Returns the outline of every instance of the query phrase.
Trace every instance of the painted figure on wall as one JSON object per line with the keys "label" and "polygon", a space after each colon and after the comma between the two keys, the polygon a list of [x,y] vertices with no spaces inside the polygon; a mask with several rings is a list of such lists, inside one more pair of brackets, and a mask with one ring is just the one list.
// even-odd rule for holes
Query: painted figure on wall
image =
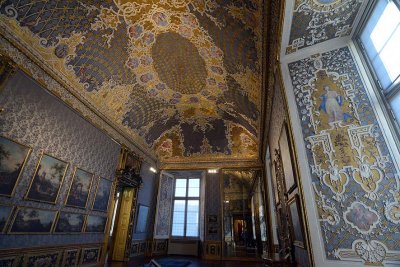
{"label": "painted figure on wall", "polygon": [[341,121],[348,122],[346,121],[352,117],[347,113],[343,112],[341,108],[343,104],[343,97],[335,91],[330,88],[330,86],[326,85],[324,87],[325,93],[321,96],[321,100],[322,100],[320,105],[319,110],[323,110],[328,116],[329,118],[329,122],[332,122]]}

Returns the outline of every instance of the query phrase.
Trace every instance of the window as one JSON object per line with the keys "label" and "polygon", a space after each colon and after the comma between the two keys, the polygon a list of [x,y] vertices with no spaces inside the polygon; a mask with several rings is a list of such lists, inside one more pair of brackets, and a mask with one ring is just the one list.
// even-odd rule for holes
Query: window
{"label": "window", "polygon": [[[372,5],[358,36],[357,41],[365,57],[368,66],[384,100],[385,104],[393,117],[399,124],[400,120],[400,39],[400,2],[392,2],[400,0],[377,0]],[[397,124],[395,128],[399,129]]]}
{"label": "window", "polygon": [[200,201],[200,178],[179,178],[175,180],[175,187],[173,205],[172,228],[172,236],[179,237],[199,237],[199,223]]}

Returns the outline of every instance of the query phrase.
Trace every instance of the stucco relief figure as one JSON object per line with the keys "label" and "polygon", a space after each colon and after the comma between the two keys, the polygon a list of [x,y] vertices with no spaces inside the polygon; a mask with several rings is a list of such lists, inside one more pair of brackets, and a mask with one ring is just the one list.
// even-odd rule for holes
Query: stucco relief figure
{"label": "stucco relief figure", "polygon": [[345,122],[352,117],[348,114],[342,111],[341,107],[343,104],[343,97],[335,91],[330,88],[330,86],[324,86],[325,93],[321,96],[321,100],[322,100],[320,105],[319,110],[323,110],[328,116],[329,118],[329,122],[341,121],[345,121]]}

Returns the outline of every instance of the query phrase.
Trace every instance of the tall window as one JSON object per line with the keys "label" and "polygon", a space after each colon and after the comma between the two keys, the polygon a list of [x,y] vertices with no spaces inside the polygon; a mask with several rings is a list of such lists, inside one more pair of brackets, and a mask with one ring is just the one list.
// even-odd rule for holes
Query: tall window
{"label": "tall window", "polygon": [[200,178],[186,178],[182,179],[180,178],[175,180],[175,186],[173,206],[172,229],[172,236],[181,237],[199,237],[199,222],[200,200]]}
{"label": "tall window", "polygon": [[398,126],[400,121],[400,15],[399,2],[392,2],[400,0],[377,0],[371,7],[357,40],[362,50],[377,85],[394,120],[397,120],[397,130],[399,130]]}

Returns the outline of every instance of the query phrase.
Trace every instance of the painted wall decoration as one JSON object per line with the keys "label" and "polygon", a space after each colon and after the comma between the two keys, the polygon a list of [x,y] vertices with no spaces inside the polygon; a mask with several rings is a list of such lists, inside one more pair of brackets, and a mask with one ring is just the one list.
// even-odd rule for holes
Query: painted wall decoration
{"label": "painted wall decoration", "polygon": [[75,168],[73,179],[71,185],[69,189],[68,195],[66,203],[67,206],[72,206],[77,207],[86,208],[87,202],[93,179],[94,175],[88,172],[78,168]]}
{"label": "painted wall decoration", "polygon": [[174,180],[172,176],[161,173],[160,177],[158,197],[157,206],[156,220],[154,232],[154,238],[169,238],[172,203]]}
{"label": "painted wall decoration", "polygon": [[101,248],[99,247],[95,247],[97,248],[83,248],[82,250],[80,262],[80,265],[90,265],[97,264],[98,260],[99,260]]}
{"label": "painted wall decoration", "polygon": [[6,225],[10,218],[13,210],[13,206],[10,206],[0,205],[0,233],[3,233],[5,230]]}
{"label": "painted wall decoration", "polygon": [[57,212],[56,211],[36,209],[30,208],[18,208],[10,228],[9,233],[50,233],[52,229],[56,216]]}
{"label": "painted wall decoration", "polygon": [[28,254],[24,256],[24,261],[23,266],[59,266],[61,261],[62,253],[57,251],[58,252],[53,252],[42,254],[44,253],[38,254]]}
{"label": "painted wall decoration", "polygon": [[[95,182],[88,197],[87,209],[65,206],[69,188],[72,182],[74,170],[76,166],[96,175],[104,177],[113,177],[117,164],[120,148],[111,138],[74,112],[21,71],[17,71],[14,75],[10,76],[0,93],[0,107],[5,108],[0,117],[0,135],[25,145],[31,147],[31,152],[26,162],[12,197],[0,196],[0,204],[17,207],[28,206],[33,209],[48,210],[54,212],[79,214],[104,215],[104,213],[90,210],[95,196]],[[42,151],[69,163],[64,180],[61,186],[58,198],[55,204],[24,199],[41,156]],[[19,248],[49,246],[61,246],[67,244],[69,246],[99,243],[103,242],[104,233],[87,233],[83,235],[73,234],[64,234],[56,232],[39,234],[20,234],[8,233],[16,211],[14,211],[0,239],[0,250]],[[0,47],[4,44],[0,40]]]}
{"label": "painted wall decoration", "polygon": [[56,201],[67,170],[68,164],[67,162],[46,154],[42,154],[33,177],[27,194],[26,199],[39,201],[51,203],[55,203]]}
{"label": "painted wall decoration", "polygon": [[112,181],[105,179],[100,177],[99,182],[97,186],[95,200],[94,200],[92,209],[94,210],[106,212],[108,208],[110,193],[112,186]]}
{"label": "painted wall decoration", "polygon": [[0,195],[11,196],[13,195],[15,187],[22,172],[26,161],[30,153],[31,149],[24,145],[16,142],[4,137],[0,136]]}
{"label": "painted wall decoration", "polygon": [[261,103],[262,17],[263,1],[193,1],[132,1],[125,3],[118,1],[96,1],[90,2],[57,0],[53,6],[46,2],[6,0],[2,2],[0,7],[2,35],[11,40],[26,53],[32,55],[35,60],[57,80],[61,81],[82,99],[92,104],[96,111],[105,116],[110,124],[152,155],[156,154],[165,161],[180,161],[190,157],[200,160],[235,158],[240,159],[257,159],[258,151]]}
{"label": "painted wall decoration", "polygon": [[289,69],[306,148],[320,224],[320,231],[325,245],[326,257],[331,260],[361,260],[366,264],[381,264],[387,262],[400,260],[400,244],[395,240],[400,240],[398,209],[399,208],[400,176],[383,135],[381,128],[358,70],[348,47],[344,47],[321,54],[317,54],[289,64]]}
{"label": "painted wall decoration", "polygon": [[64,251],[63,258],[62,262],[61,267],[74,267],[78,265],[78,263],[79,249],[69,249]]}
{"label": "painted wall decoration", "polygon": [[94,233],[104,233],[106,225],[107,219],[107,217],[98,216],[92,215],[88,215],[86,221],[85,232]]}
{"label": "painted wall decoration", "polygon": [[64,212],[60,212],[58,217],[54,231],[56,233],[78,233],[82,232],[84,224],[85,219],[85,215],[84,214],[80,214]]}
{"label": "painted wall decoration", "polygon": [[294,4],[292,16],[292,23],[290,26],[290,35],[286,49],[286,55],[295,52],[299,49],[305,48],[334,38],[350,35],[356,16],[360,9],[363,0],[292,0]]}

